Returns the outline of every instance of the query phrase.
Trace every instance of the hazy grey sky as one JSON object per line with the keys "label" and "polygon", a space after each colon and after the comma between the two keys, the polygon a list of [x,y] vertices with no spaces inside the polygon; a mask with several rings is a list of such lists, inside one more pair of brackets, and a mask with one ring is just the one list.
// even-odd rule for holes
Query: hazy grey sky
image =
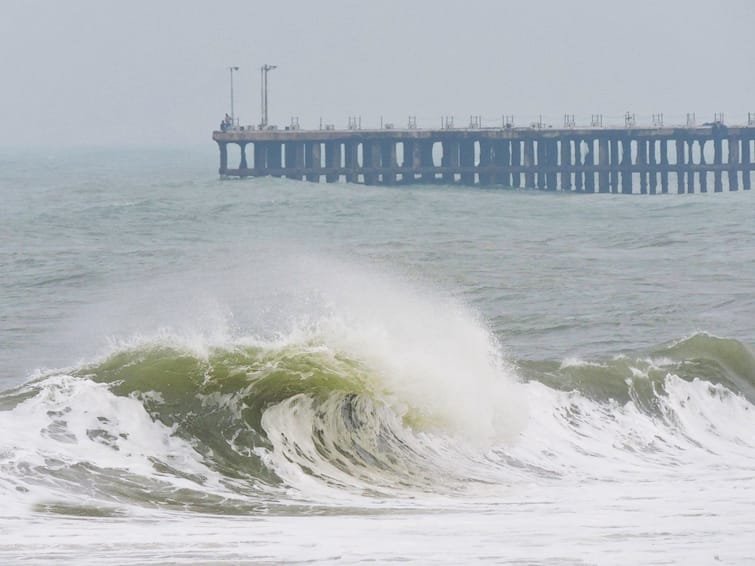
{"label": "hazy grey sky", "polygon": [[513,114],[518,124],[528,123],[539,115],[559,126],[565,113],[575,114],[578,122],[588,121],[591,113],[603,113],[608,121],[621,121],[624,111],[636,111],[638,118],[662,111],[668,124],[694,111],[702,122],[723,111],[729,123],[742,123],[755,108],[755,0],[556,0],[504,1],[386,0],[214,1],[0,0],[0,124],[0,146],[205,144],[229,106],[229,64],[242,67],[235,77],[236,113],[244,124],[259,122],[259,68],[264,62],[279,65],[270,75],[270,122],[283,125],[297,115],[303,127],[318,127],[319,119],[345,127],[349,115],[362,117],[363,126],[378,125],[380,118],[401,125],[414,114],[420,126],[438,126],[442,115],[454,115],[457,126],[468,123],[471,113],[497,124],[502,114]]}

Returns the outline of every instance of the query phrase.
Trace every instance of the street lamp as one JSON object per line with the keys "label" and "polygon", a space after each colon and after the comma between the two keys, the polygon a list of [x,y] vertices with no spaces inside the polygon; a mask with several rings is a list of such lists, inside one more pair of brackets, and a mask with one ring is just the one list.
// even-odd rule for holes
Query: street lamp
{"label": "street lamp", "polygon": [[228,68],[230,72],[230,98],[231,120],[231,127],[235,126],[234,103],[233,77],[233,72],[239,70],[239,66],[230,66]]}
{"label": "street lamp", "polygon": [[268,72],[277,68],[277,66],[265,64],[260,68],[261,72],[261,118],[260,129],[264,129],[268,124],[268,81],[267,76]]}

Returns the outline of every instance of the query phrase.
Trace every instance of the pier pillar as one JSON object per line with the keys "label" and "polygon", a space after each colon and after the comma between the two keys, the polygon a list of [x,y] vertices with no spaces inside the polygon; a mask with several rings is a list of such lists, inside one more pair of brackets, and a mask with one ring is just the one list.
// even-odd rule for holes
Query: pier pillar
{"label": "pier pillar", "polygon": [[455,175],[459,168],[460,152],[459,142],[456,140],[446,140],[442,142],[443,157],[442,155],[442,167],[444,168],[443,177],[443,181],[448,184],[453,184],[455,181]]}
{"label": "pier pillar", "polygon": [[478,167],[478,181],[481,186],[488,186],[493,183],[494,177],[491,171],[492,163],[492,144],[490,140],[486,139],[480,139],[479,141],[480,155]]}
{"label": "pier pillar", "polygon": [[[248,167],[246,153],[246,147],[247,143],[239,143],[240,153],[240,158],[239,169],[242,173],[242,176],[246,176],[248,173]],[[254,144],[256,148],[257,144]]]}
{"label": "pier pillar", "polygon": [[574,164],[575,168],[574,179],[575,190],[581,193],[584,189],[583,177],[584,179],[583,170],[582,145],[582,140],[577,137],[574,141]]}
{"label": "pier pillar", "polygon": [[340,142],[332,141],[325,142],[325,155],[326,173],[325,175],[327,183],[333,183],[338,181],[339,177],[338,169],[340,168],[341,156],[341,146]]}
{"label": "pier pillar", "polygon": [[460,143],[460,156],[461,178],[462,185],[473,185],[475,180],[475,158],[475,154],[474,141],[470,140],[465,140]]}
{"label": "pier pillar", "polygon": [[648,154],[649,194],[657,194],[657,170],[656,147],[656,140],[654,139],[647,140],[648,148]]}
{"label": "pier pillar", "polygon": [[218,142],[220,156],[219,171],[219,175],[224,175],[227,171],[228,167],[228,163],[227,142]]}
{"label": "pier pillar", "polygon": [[379,170],[381,162],[381,151],[379,142],[372,140],[365,140],[362,145],[363,153],[363,174],[365,185],[373,185],[377,184],[379,177]]}
{"label": "pier pillar", "polygon": [[660,139],[660,164],[661,168],[660,172],[661,190],[662,194],[668,194],[668,174],[669,170],[668,151],[668,139]]}
{"label": "pier pillar", "polygon": [[719,133],[714,130],[714,137],[713,141],[714,147],[714,192],[722,192],[723,188],[722,183],[723,153],[722,146],[722,139]]}
{"label": "pier pillar", "polygon": [[705,156],[705,140],[699,138],[697,141],[699,145],[700,157],[700,166],[698,176],[700,188],[700,193],[707,193],[707,170]]}
{"label": "pier pillar", "polygon": [[279,142],[268,142],[268,174],[275,177],[282,177],[282,144]]}
{"label": "pier pillar", "polygon": [[569,192],[572,190],[571,173],[572,164],[571,161],[571,145],[572,141],[568,138],[563,138],[560,143],[560,181],[561,191]]}
{"label": "pier pillar", "polygon": [[631,138],[627,136],[621,140],[622,146],[621,173],[622,194],[630,194],[633,192],[632,181],[632,165]]}
{"label": "pier pillar", "polygon": [[739,139],[734,137],[729,137],[728,140],[728,165],[729,187],[729,191],[738,191],[739,189],[738,177],[739,159]]}
{"label": "pier pillar", "polygon": [[525,169],[525,188],[536,188],[535,181],[534,163],[535,155],[534,140],[529,139],[524,141],[524,154],[523,165]]}
{"label": "pier pillar", "polygon": [[496,140],[492,145],[491,149],[492,153],[492,163],[495,172],[491,177],[491,183],[506,186],[511,186],[509,167],[510,161],[510,142],[507,140]]}
{"label": "pier pillar", "polygon": [[610,192],[609,177],[609,140],[602,136],[598,141],[598,191],[601,193],[606,193]]}
{"label": "pier pillar", "polygon": [[587,141],[587,148],[584,159],[585,175],[584,190],[588,193],[595,193],[595,165],[594,150],[595,152],[594,143],[594,138],[592,138]]}
{"label": "pier pillar", "polygon": [[297,165],[297,157],[298,147],[302,145],[300,142],[286,142],[283,144],[285,157],[283,166],[285,178],[301,180],[302,176]]}
{"label": "pier pillar", "polygon": [[512,178],[511,187],[520,188],[522,183],[522,177],[521,173],[522,163],[522,142],[518,139],[511,140],[511,158]]}
{"label": "pier pillar", "polygon": [[558,141],[554,139],[550,139],[545,142],[546,146],[546,165],[547,169],[546,174],[546,189],[550,191],[557,191],[558,175]]}
{"label": "pier pillar", "polygon": [[742,141],[742,153],[741,151],[743,177],[742,182],[743,190],[751,190],[751,140],[747,138],[743,138]]}
{"label": "pier pillar", "polygon": [[346,182],[351,183],[358,183],[358,142],[354,141],[347,141],[344,145],[344,166],[346,170]]}
{"label": "pier pillar", "polygon": [[381,155],[382,183],[388,185],[392,185],[396,183],[397,175],[397,159],[396,144],[394,140],[387,140],[382,142],[381,146]]}
{"label": "pier pillar", "polygon": [[423,141],[418,142],[420,149],[420,162],[423,169],[421,176],[422,183],[433,183],[435,180],[433,149],[434,143],[432,140],[428,141],[423,140]]}
{"label": "pier pillar", "polygon": [[307,144],[305,158],[306,158],[305,167],[309,171],[306,176],[307,181],[320,183],[320,171],[322,167],[321,156],[321,142],[308,142]]}
{"label": "pier pillar", "polygon": [[694,161],[693,146],[694,140],[689,139],[686,141],[687,147],[687,160],[686,164],[687,184],[687,194],[694,194]]}
{"label": "pier pillar", "polygon": [[[265,175],[268,167],[267,160],[267,146],[265,142],[253,142],[254,175],[260,176]],[[246,166],[246,160],[245,153],[242,149],[242,159],[245,166]]]}
{"label": "pier pillar", "polygon": [[535,183],[538,189],[545,189],[547,180],[546,176],[546,172],[548,165],[548,144],[542,139],[540,139],[535,142]]}
{"label": "pier pillar", "polygon": [[610,172],[609,179],[610,191],[613,193],[619,193],[619,138],[613,137],[609,140],[610,148],[609,154],[610,166]]}
{"label": "pier pillar", "polygon": [[647,140],[643,139],[637,139],[637,163],[639,172],[640,186],[640,194],[648,194],[648,189],[647,176],[648,170],[647,166],[648,158],[647,153],[648,149],[647,144]]}
{"label": "pier pillar", "polygon": [[676,163],[675,168],[677,175],[677,194],[685,194],[685,161],[684,140],[678,137],[674,139],[676,151]]}

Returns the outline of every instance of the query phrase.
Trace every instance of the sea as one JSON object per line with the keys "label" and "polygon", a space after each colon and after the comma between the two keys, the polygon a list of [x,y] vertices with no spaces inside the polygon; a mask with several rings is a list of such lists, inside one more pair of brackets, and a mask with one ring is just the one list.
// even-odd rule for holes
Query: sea
{"label": "sea", "polygon": [[217,148],[210,142],[202,147],[0,150],[0,564],[345,564],[694,565],[755,563],[755,196],[751,191],[677,195],[563,194],[521,189],[437,185],[383,186],[313,183],[277,178],[219,179]]}

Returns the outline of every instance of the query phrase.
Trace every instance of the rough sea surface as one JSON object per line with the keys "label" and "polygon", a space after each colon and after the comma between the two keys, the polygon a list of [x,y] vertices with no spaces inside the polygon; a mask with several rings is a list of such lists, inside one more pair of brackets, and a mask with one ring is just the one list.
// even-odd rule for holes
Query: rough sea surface
{"label": "rough sea surface", "polygon": [[584,195],[452,186],[370,187],[274,179],[218,180],[215,148],[194,149],[0,151],[0,563],[345,563],[374,562],[542,564],[753,564],[755,555],[755,196],[749,192],[699,195]]}

